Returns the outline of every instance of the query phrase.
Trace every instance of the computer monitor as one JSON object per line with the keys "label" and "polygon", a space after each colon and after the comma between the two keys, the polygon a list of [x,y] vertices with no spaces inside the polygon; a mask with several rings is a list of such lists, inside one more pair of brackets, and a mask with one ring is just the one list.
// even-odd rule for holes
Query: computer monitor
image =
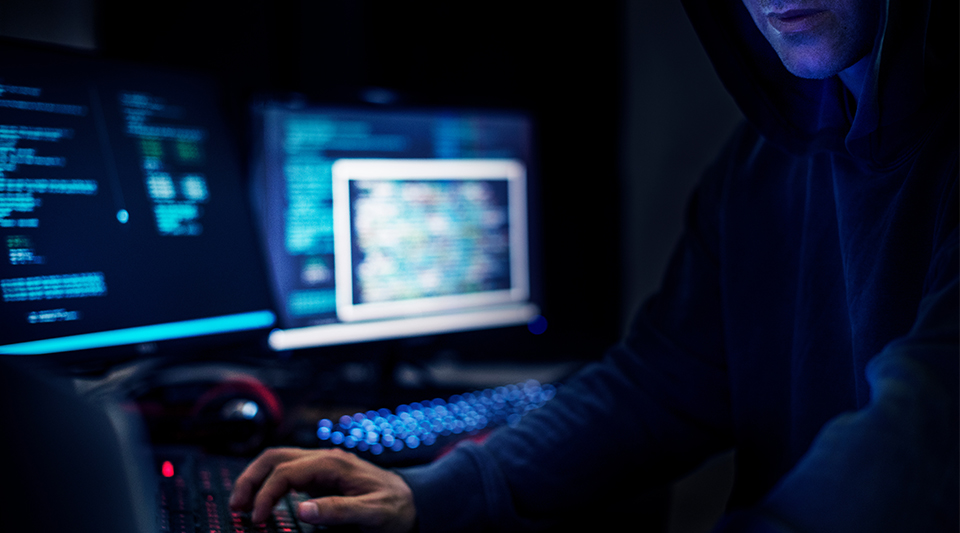
{"label": "computer monitor", "polygon": [[269,335],[269,345],[277,351],[529,324],[539,317],[535,235],[531,228],[536,173],[530,117],[518,112],[453,109],[407,109],[323,105],[295,99],[264,98],[254,104],[253,179],[255,209],[268,259],[269,273],[281,326]]}
{"label": "computer monitor", "polygon": [[0,355],[62,354],[66,358],[96,358],[119,346],[124,354],[154,351],[164,343],[256,332],[263,336],[276,321],[236,151],[221,116],[215,84],[195,75],[100,60],[81,54],[3,41],[0,53],[0,235],[4,252],[0,267]]}

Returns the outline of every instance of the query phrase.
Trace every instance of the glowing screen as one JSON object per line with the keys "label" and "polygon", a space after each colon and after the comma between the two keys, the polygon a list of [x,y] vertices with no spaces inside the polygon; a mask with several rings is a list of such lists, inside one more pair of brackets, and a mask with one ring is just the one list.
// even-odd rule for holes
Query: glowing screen
{"label": "glowing screen", "polygon": [[[483,305],[525,301],[529,295],[527,289],[524,167],[515,160],[345,160],[337,161],[333,169],[338,317],[344,321],[416,314]],[[515,212],[511,218],[511,199]]]}
{"label": "glowing screen", "polygon": [[269,339],[275,350],[528,323],[539,311],[531,299],[528,227],[528,201],[531,124],[522,114],[482,112],[334,108],[266,101],[257,105],[259,156],[254,164],[258,209],[282,325]]}
{"label": "glowing screen", "polygon": [[208,82],[189,76],[10,46],[0,64],[0,244],[4,251],[0,267],[0,353],[21,354],[68,351],[266,327],[274,320],[240,175],[218,112],[216,93]]}

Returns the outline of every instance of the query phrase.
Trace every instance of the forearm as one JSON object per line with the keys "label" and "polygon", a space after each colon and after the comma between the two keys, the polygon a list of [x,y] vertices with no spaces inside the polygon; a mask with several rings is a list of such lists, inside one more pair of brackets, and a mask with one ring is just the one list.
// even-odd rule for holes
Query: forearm
{"label": "forearm", "polygon": [[516,427],[496,432],[481,446],[471,444],[457,449],[435,465],[399,471],[414,491],[422,533],[437,531],[508,531],[569,520],[592,511],[630,490],[636,493],[661,484],[694,467],[701,460],[729,444],[721,432],[692,422],[696,417],[682,416],[656,403],[649,392],[653,371],[620,347],[603,362],[589,367],[562,388],[555,399],[529,415]]}
{"label": "forearm", "polygon": [[804,458],[757,507],[732,515],[718,532],[850,532],[957,531],[958,471],[958,428],[956,395],[942,386],[925,365],[895,354],[882,355],[872,362],[868,372],[874,391],[872,403],[860,411],[839,416],[826,425]]}

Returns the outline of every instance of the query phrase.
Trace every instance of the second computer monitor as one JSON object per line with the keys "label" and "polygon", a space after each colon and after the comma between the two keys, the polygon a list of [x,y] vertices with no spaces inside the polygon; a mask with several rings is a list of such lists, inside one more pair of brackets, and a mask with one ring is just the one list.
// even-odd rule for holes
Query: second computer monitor
{"label": "second computer monitor", "polygon": [[525,324],[540,314],[531,281],[531,231],[532,125],[524,114],[486,111],[366,109],[309,105],[271,100],[256,104],[254,192],[282,328],[270,335],[270,346],[282,350]]}

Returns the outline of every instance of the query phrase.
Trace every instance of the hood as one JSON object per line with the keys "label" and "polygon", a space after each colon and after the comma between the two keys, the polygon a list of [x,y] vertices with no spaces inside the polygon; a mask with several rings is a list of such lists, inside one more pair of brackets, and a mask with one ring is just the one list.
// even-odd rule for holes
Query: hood
{"label": "hood", "polygon": [[756,26],[740,0],[682,0],[686,11],[720,78],[745,115],[766,138],[792,153],[803,155],[822,151],[845,152],[875,167],[893,165],[910,153],[934,123],[947,117],[956,124],[958,96],[958,2],[954,0],[880,0],[884,5],[871,56],[870,69],[857,101],[836,76],[822,80],[801,79],[788,72]]}

